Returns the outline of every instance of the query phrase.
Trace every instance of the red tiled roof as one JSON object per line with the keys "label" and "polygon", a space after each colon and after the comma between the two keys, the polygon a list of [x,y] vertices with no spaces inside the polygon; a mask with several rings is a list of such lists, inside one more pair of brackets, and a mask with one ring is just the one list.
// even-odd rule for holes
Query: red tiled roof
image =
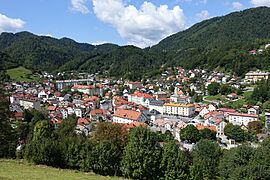
{"label": "red tiled roof", "polygon": [[77,124],[82,125],[89,124],[90,120],[91,119],[84,118],[80,118],[77,120]]}
{"label": "red tiled roof", "polygon": [[75,85],[71,88],[74,89],[94,89],[95,87],[91,85]]}
{"label": "red tiled roof", "polygon": [[14,118],[23,118],[23,112],[15,112],[14,116],[16,117]]}
{"label": "red tiled roof", "polygon": [[250,114],[238,113],[227,113],[232,116],[236,116],[249,117],[258,118],[258,115],[254,114]]}
{"label": "red tiled roof", "polygon": [[216,131],[216,127],[214,126],[206,125],[206,126],[202,124],[197,124],[196,127],[198,130],[201,130],[206,128],[212,130],[212,131]]}
{"label": "red tiled roof", "polygon": [[218,110],[223,112],[227,112],[234,113],[237,111],[234,109],[224,108],[220,108]]}
{"label": "red tiled roof", "polygon": [[90,114],[92,116],[101,115],[105,115],[109,112],[107,110],[101,109],[95,109],[91,111]]}
{"label": "red tiled roof", "polygon": [[114,115],[114,116],[126,119],[131,119],[129,120],[137,121],[141,115],[141,112],[133,111],[131,110],[117,109]]}
{"label": "red tiled roof", "polygon": [[131,96],[138,97],[148,98],[152,98],[154,97],[148,94],[137,92],[133,93],[135,94],[131,94]]}
{"label": "red tiled roof", "polygon": [[46,109],[49,111],[55,111],[57,107],[55,106],[50,106]]}
{"label": "red tiled roof", "polygon": [[143,83],[137,82],[129,82],[129,84],[141,84]]}
{"label": "red tiled roof", "polygon": [[147,125],[147,124],[140,122],[131,122],[133,123],[124,124],[123,127],[127,129],[129,129],[139,127],[146,127]]}

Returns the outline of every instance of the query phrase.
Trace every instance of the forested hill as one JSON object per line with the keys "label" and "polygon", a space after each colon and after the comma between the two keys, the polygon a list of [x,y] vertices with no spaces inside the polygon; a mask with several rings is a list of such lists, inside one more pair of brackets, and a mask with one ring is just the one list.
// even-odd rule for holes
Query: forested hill
{"label": "forested hill", "polygon": [[269,54],[267,59],[260,59],[258,63],[258,57],[251,57],[247,55],[248,50],[257,49],[270,42],[270,8],[264,7],[259,7],[229,14],[225,16],[213,18],[199,23],[186,30],[173,35],[163,40],[157,45],[152,47],[150,51],[160,52],[162,51],[171,60],[170,63],[175,64],[175,63],[183,65],[183,66],[192,68],[200,66],[204,66],[210,68],[215,68],[219,66],[224,67],[227,69],[231,69],[236,72],[254,67],[260,68],[269,67],[270,63]]}
{"label": "forested hill", "polygon": [[104,53],[119,47],[113,44],[107,44],[96,46],[85,43],[78,43],[71,39],[66,38],[58,39],[53,38],[46,36],[38,36],[28,32],[21,32],[16,34],[10,33],[2,33],[0,36],[0,51],[1,51],[9,55],[10,58],[18,64],[25,66],[29,68],[35,68],[43,70],[54,70],[62,66],[68,62],[78,59],[83,59],[93,54]]}
{"label": "forested hill", "polygon": [[95,46],[84,43],[79,43],[67,38],[57,39],[49,37],[35,35],[28,32],[12,33],[2,33],[0,36],[0,58],[5,57],[4,63],[9,67],[21,65],[38,70],[56,71],[63,70],[85,70],[92,73],[99,71],[110,76],[123,77],[131,79],[138,79],[147,76],[151,77],[160,73],[160,67],[164,65],[179,65],[188,68],[201,67],[211,69],[218,68],[241,75],[254,68],[270,70],[270,57],[269,50],[265,50],[262,54],[250,55],[249,50],[264,48],[266,44],[270,44],[270,8],[264,7],[259,7],[229,14],[225,16],[213,18],[199,23],[186,30],[173,35],[163,40],[158,44],[150,48],[141,49],[133,46],[125,46],[121,47],[113,44],[106,44]]}

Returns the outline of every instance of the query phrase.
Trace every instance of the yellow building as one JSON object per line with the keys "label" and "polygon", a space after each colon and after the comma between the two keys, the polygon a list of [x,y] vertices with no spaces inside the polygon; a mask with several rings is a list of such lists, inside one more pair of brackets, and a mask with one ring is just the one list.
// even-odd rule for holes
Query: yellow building
{"label": "yellow building", "polygon": [[163,114],[167,115],[184,116],[188,117],[192,116],[195,112],[195,105],[193,104],[180,104],[170,103],[166,103],[168,104],[164,104],[163,109]]}

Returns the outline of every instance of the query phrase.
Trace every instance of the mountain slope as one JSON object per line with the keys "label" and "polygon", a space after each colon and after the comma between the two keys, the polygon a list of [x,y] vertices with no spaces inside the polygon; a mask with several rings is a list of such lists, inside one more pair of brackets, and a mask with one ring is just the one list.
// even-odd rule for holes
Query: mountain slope
{"label": "mountain slope", "polygon": [[270,8],[264,7],[260,7],[234,13],[220,17],[216,17],[199,23],[184,31],[175,34],[163,40],[158,44],[149,48],[142,49],[132,46],[125,46],[121,47],[113,44],[106,44],[95,46],[84,43],[79,43],[67,38],[58,39],[42,36],[37,36],[28,32],[14,33],[2,33],[0,36],[0,53],[4,54],[6,65],[12,67],[21,65],[33,69],[51,71],[83,70],[93,73],[98,72],[110,76],[122,77],[132,79],[138,79],[146,76],[151,77],[160,74],[160,66],[182,66],[185,68],[202,68],[213,69],[217,68],[240,75],[254,68],[270,70],[270,52],[266,50],[262,53],[254,56],[249,54],[249,50],[262,48],[266,44],[270,44]]}
{"label": "mountain slope", "polygon": [[67,38],[57,39],[49,37],[43,36],[38,36],[28,32],[21,32],[16,34],[10,33],[2,33],[0,36],[0,51],[7,53],[10,57],[20,65],[30,68],[34,67],[43,70],[54,70],[57,68],[62,66],[68,62],[72,61],[79,58],[83,59],[84,57],[89,55],[93,52],[106,52],[119,47],[117,45],[109,44],[101,46],[95,46],[85,43],[78,43],[73,40]]}
{"label": "mountain slope", "polygon": [[[240,57],[244,59],[249,58],[245,52],[254,48],[258,48],[262,45],[270,42],[270,8],[263,7],[245,10],[241,12],[232,13],[228,15],[220,17],[216,17],[199,23],[186,30],[173,35],[163,40],[157,45],[152,47],[150,51],[161,52],[167,55],[171,62],[171,64],[178,64],[190,68],[201,66],[206,66],[212,68],[219,66],[227,68],[233,68],[237,64],[242,62],[236,62]],[[226,56],[227,59],[222,59]]]}

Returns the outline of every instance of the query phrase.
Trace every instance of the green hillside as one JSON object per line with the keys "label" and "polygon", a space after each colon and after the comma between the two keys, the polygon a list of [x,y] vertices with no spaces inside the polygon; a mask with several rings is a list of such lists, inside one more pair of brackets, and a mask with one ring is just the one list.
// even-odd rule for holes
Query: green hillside
{"label": "green hillside", "polygon": [[89,173],[78,172],[73,170],[66,170],[48,167],[43,165],[33,165],[29,164],[24,161],[12,160],[6,160],[0,159],[0,179],[7,180],[37,180],[35,179],[44,180],[50,179],[53,180],[70,180],[68,179],[77,180],[75,179],[82,180],[107,180],[120,179],[122,178],[112,177],[106,177]]}
{"label": "green hillside", "polygon": [[22,81],[26,82],[37,81],[39,80],[39,77],[38,76],[33,74],[31,70],[25,68],[20,66],[20,67],[15,68],[11,69],[9,69],[7,70],[7,74],[9,75],[11,79],[16,81],[18,82],[22,82]]}
{"label": "green hillside", "polygon": [[16,62],[17,65],[21,65],[27,68],[33,68],[37,69],[50,71],[55,70],[70,61],[74,61],[76,59],[83,59],[89,56],[93,53],[107,52],[111,49],[117,48],[117,45],[108,44],[99,46],[94,46],[89,44],[83,43],[78,43],[73,40],[67,38],[57,39],[49,37],[43,36],[38,36],[28,32],[21,32],[16,34],[10,33],[2,33],[0,36],[0,51],[7,53],[12,61]]}
{"label": "green hillside", "polygon": [[199,66],[212,69],[217,67],[221,67],[236,73],[240,75],[252,68],[269,69],[270,66],[269,51],[259,56],[250,56],[249,50],[261,48],[260,47],[270,43],[270,8],[263,7],[245,10],[241,12],[237,12],[221,17],[217,17],[201,22],[182,32],[180,32],[162,40],[159,44],[151,48],[151,51],[162,52],[166,55],[169,64],[178,64],[188,68],[194,68]]}
{"label": "green hillside", "polygon": [[[264,7],[259,7],[229,14],[225,16],[213,18],[199,23],[184,31],[175,34],[163,40],[158,44],[152,47],[142,49],[132,46],[125,46],[121,47],[113,44],[106,44],[95,46],[84,43],[79,43],[67,38],[58,39],[42,36],[37,36],[28,32],[12,33],[2,33],[0,36],[0,61],[4,58],[5,64],[10,67],[14,67],[23,66],[30,69],[52,71],[80,70],[87,71],[91,73],[99,72],[106,75],[134,79],[139,79],[146,76],[151,77],[160,74],[160,66],[182,66],[185,68],[195,68],[199,67],[209,69],[213,69],[217,68],[234,73],[238,75],[242,75],[248,71],[254,69],[270,70],[270,54],[269,49],[260,54],[254,55],[249,54],[250,50],[262,48],[266,45],[270,43],[270,8]],[[2,57],[1,54],[6,54]]]}

